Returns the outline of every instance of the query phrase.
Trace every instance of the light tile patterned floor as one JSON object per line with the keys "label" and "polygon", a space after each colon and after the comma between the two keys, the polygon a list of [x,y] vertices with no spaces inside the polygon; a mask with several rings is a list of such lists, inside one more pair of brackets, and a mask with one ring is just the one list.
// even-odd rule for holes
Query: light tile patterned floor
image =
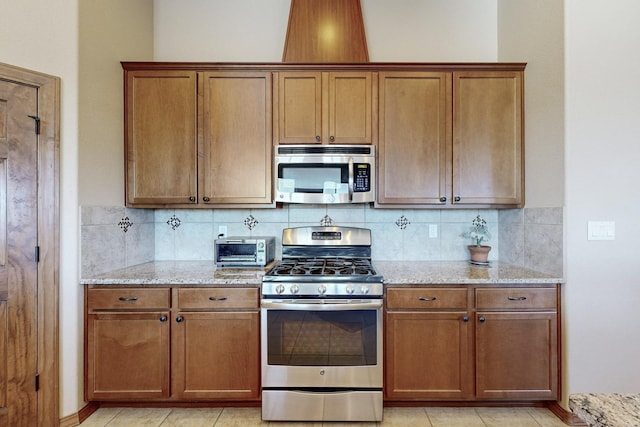
{"label": "light tile patterned floor", "polygon": [[384,422],[359,423],[283,422],[269,422],[261,420],[260,408],[101,408],[82,423],[80,427],[249,427],[253,426],[280,427],[302,426],[307,427],[366,427],[373,426],[398,427],[562,427],[566,425],[545,408],[501,408],[489,407],[467,408],[420,407],[418,408],[384,408]]}

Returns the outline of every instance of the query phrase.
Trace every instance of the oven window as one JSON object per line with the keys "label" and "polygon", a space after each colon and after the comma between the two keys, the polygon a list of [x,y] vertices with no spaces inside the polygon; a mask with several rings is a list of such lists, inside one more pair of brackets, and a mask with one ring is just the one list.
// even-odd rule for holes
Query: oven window
{"label": "oven window", "polygon": [[325,311],[269,310],[267,314],[267,349],[269,365],[310,366],[351,366],[376,365],[377,348],[376,321],[376,310]]}

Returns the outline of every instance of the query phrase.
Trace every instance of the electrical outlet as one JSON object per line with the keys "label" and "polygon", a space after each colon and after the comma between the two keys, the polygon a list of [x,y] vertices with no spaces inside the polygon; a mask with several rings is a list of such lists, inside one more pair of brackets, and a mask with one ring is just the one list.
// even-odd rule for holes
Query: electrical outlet
{"label": "electrical outlet", "polygon": [[429,224],[428,229],[429,234],[429,238],[437,238],[438,236],[438,228],[437,224]]}
{"label": "electrical outlet", "polygon": [[223,238],[227,236],[227,226],[225,225],[220,225],[218,228],[218,238]]}

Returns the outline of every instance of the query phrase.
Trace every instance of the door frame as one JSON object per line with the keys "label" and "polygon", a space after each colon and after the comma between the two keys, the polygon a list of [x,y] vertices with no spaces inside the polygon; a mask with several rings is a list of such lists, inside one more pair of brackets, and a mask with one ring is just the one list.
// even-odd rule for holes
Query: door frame
{"label": "door frame", "polygon": [[37,197],[39,261],[37,275],[37,343],[38,347],[37,368],[39,379],[39,390],[37,394],[38,426],[59,426],[59,227],[59,159],[60,137],[60,78],[6,64],[0,63],[0,79],[37,88],[38,117],[40,124],[37,153],[38,167],[38,193]]}

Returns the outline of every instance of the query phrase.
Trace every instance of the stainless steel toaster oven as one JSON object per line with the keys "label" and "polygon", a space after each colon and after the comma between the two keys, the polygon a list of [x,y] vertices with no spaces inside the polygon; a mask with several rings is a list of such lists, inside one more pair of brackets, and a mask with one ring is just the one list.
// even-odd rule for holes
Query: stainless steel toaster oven
{"label": "stainless steel toaster oven", "polygon": [[275,237],[227,237],[215,240],[215,258],[217,267],[261,267],[265,266],[275,259]]}

